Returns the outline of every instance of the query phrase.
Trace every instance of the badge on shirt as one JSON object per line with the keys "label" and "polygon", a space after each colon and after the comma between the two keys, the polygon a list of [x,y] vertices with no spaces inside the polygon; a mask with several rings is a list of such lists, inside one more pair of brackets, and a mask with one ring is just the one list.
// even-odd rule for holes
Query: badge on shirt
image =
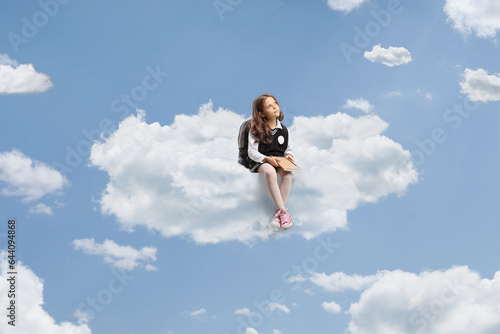
{"label": "badge on shirt", "polygon": [[278,142],[280,145],[284,145],[283,144],[285,140],[285,139],[281,134],[278,138]]}

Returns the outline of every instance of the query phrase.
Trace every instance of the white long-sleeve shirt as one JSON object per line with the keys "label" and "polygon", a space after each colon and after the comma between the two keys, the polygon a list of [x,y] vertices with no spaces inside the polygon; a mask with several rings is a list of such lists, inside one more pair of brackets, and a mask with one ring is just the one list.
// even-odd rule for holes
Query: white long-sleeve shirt
{"label": "white long-sleeve shirt", "polygon": [[[258,148],[259,142],[256,141],[256,137],[249,131],[248,144],[248,156],[253,160],[260,163],[263,163],[266,156],[258,151]],[[293,156],[293,152],[290,143],[291,143],[290,136],[291,138],[290,133],[288,136],[288,144],[286,149],[284,153],[285,156],[289,154]],[[277,128],[282,129],[282,127],[280,122],[277,118],[277,123],[276,128],[272,130],[273,135],[277,132]]]}

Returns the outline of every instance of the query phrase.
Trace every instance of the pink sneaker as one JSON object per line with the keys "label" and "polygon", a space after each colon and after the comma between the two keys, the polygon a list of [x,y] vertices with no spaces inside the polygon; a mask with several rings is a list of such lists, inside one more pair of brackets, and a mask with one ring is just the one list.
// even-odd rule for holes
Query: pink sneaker
{"label": "pink sneaker", "polygon": [[292,226],[292,219],[290,214],[288,214],[285,208],[281,208],[279,213],[280,225],[280,230],[286,230]]}
{"label": "pink sneaker", "polygon": [[277,210],[276,208],[275,214],[273,216],[271,223],[272,226],[278,229],[280,229],[282,225],[281,222],[280,218],[280,214],[281,210],[278,208]]}
{"label": "pink sneaker", "polygon": [[285,208],[281,208],[280,214],[280,218],[281,224],[280,230],[285,231],[283,230],[288,230],[293,225],[292,222],[292,217],[288,212],[287,213]]}

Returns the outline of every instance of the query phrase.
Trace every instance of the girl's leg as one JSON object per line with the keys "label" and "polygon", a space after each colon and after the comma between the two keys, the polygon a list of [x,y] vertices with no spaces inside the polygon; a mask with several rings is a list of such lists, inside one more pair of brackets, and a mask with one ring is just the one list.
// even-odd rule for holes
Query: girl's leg
{"label": "girl's leg", "polygon": [[277,175],[275,167],[274,167],[268,163],[264,163],[258,168],[258,172],[264,175],[266,179],[268,189],[271,197],[277,209],[284,207],[284,205],[281,194],[280,189],[277,182]]}
{"label": "girl's leg", "polygon": [[292,172],[286,171],[279,167],[278,172],[281,178],[281,182],[279,187],[281,196],[284,206],[285,206],[291,189],[292,179]]}

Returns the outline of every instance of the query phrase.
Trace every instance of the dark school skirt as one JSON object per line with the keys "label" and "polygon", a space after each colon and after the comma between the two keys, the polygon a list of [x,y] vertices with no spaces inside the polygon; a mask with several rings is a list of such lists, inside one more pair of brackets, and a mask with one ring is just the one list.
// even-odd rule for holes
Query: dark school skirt
{"label": "dark school skirt", "polygon": [[[268,162],[261,163],[255,161],[249,158],[248,157],[249,161],[249,168],[250,172],[257,173],[258,173],[258,168],[263,164]],[[278,156],[281,157],[285,157],[283,156]]]}

